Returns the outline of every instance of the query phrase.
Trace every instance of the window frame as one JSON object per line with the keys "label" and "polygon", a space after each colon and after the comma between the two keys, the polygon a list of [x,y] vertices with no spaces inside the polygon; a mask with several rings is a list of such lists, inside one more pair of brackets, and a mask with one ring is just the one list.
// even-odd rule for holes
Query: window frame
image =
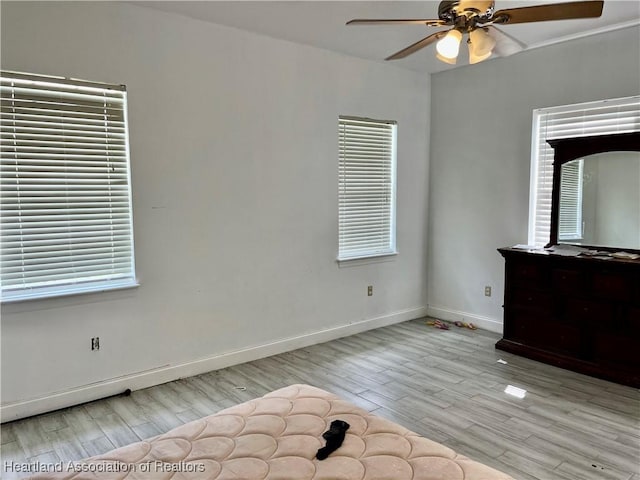
{"label": "window frame", "polygon": [[[8,303],[139,287],[136,275],[127,94],[125,86],[52,76],[2,70],[3,101],[2,125],[3,129],[2,166],[21,169],[26,173],[13,179],[3,171],[3,183],[18,193],[3,198],[2,209],[11,208],[18,213],[19,247],[14,240],[9,248],[20,251],[9,254],[4,248],[0,259],[11,265],[21,261],[23,266],[22,283],[0,274],[0,303]],[[96,216],[93,232],[110,240],[95,240],[86,234],[91,229],[79,226],[75,237],[68,236],[65,243],[58,237],[55,241],[46,240],[47,228],[42,226],[43,222],[49,223],[52,229],[60,228],[64,216],[69,226],[76,225],[75,217],[81,224],[85,215]],[[20,182],[33,175],[34,162],[29,156],[40,158],[42,176],[48,179],[30,195],[32,206],[22,208]],[[31,236],[46,255],[31,254],[24,250],[22,229],[37,228]],[[44,215],[50,217],[26,223],[22,218],[41,208],[40,201],[52,206]],[[73,188],[61,190],[58,185],[74,186],[72,175],[77,175],[76,187],[82,191],[89,184],[101,189],[102,193],[74,193]],[[74,133],[65,132],[64,122],[69,121],[82,125],[95,124],[102,117],[101,124],[78,127]],[[17,94],[23,94],[21,102],[34,104],[22,109],[5,101],[10,97],[12,103]],[[118,231],[114,234],[114,208],[123,210]],[[80,269],[72,255],[88,255],[87,266]],[[88,98],[103,95],[103,113],[96,117],[100,101],[91,103]],[[118,105],[115,124],[107,110],[107,102]],[[29,259],[38,279],[24,272]],[[60,270],[51,270],[51,261],[54,257]],[[121,133],[115,134],[113,128],[122,121]],[[125,169],[116,175],[110,174],[116,168]],[[38,128],[33,128],[32,122],[39,122]],[[60,254],[66,248],[71,254]],[[111,265],[112,273],[105,273]],[[74,201],[74,206],[63,205]],[[92,130],[96,125],[104,128]],[[111,136],[120,138],[112,142]]]}
{"label": "window frame", "polygon": [[[340,115],[338,119],[338,160],[338,201],[339,205],[338,218],[338,250],[337,259],[338,263],[387,257],[397,255],[396,230],[397,173],[397,121],[391,120],[382,120],[365,117]],[[388,171],[386,175],[388,179],[382,188],[388,192],[388,204],[385,204],[385,216],[383,221],[388,223],[388,228],[380,229],[370,234],[370,246],[363,248],[348,248],[348,242],[345,238],[351,225],[344,220],[345,204],[353,201],[344,190],[345,180],[346,157],[342,145],[347,139],[344,124],[351,122],[359,123],[373,127],[385,125],[379,129],[389,131],[390,144],[385,154],[388,158]],[[375,247],[373,237],[380,234],[386,235],[384,245]],[[376,140],[384,142],[386,136],[381,134]],[[370,190],[374,196],[379,194],[375,189]],[[386,160],[379,161],[382,166]],[[370,157],[367,163],[372,163]]]}

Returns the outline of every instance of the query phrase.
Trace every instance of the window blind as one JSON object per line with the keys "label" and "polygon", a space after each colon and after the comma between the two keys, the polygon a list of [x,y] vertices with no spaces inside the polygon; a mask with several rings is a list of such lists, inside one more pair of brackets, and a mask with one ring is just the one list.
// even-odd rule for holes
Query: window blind
{"label": "window blind", "polygon": [[392,121],[383,121],[352,117],[340,116],[339,124],[339,260],[385,255],[395,253],[395,169],[396,147],[396,123]]}
{"label": "window blind", "polygon": [[548,145],[547,140],[555,138],[564,138],[640,131],[640,96],[629,97],[533,110],[533,118],[529,234],[528,244],[543,246],[549,242],[550,237],[551,203],[554,150]]}
{"label": "window blind", "polygon": [[40,76],[1,72],[1,166],[0,283],[3,302],[123,287],[135,284],[126,105],[126,92],[123,86],[97,84]]}
{"label": "window blind", "polygon": [[567,163],[563,165],[561,177],[561,184],[559,212],[558,237],[561,240],[577,240],[582,239],[583,235],[582,228],[582,194],[583,160],[579,159]]}

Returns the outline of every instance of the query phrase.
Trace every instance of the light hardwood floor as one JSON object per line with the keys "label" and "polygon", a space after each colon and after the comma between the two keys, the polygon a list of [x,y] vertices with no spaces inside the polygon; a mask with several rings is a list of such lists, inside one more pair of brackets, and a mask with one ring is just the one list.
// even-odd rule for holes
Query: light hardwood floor
{"label": "light hardwood floor", "polygon": [[[419,319],[135,392],[128,397],[114,397],[2,425],[2,466],[6,461],[47,463],[80,459],[159,434],[179,425],[293,383],[308,383],[335,393],[363,408],[385,417],[472,458],[506,472],[521,480],[640,480],[640,391],[539,363],[493,349],[499,335],[454,327],[445,332],[429,326]],[[526,397],[519,399],[503,393],[507,384],[527,389]],[[1,478],[17,478],[4,472]],[[507,360],[507,364],[496,363],[498,359]]]}

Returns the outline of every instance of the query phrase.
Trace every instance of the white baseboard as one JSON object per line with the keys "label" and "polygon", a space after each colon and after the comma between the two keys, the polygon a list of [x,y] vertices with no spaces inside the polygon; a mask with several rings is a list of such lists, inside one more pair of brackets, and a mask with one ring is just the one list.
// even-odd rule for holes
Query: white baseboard
{"label": "white baseboard", "polygon": [[227,367],[344,337],[369,330],[426,316],[427,307],[417,307],[370,319],[353,322],[347,325],[322,330],[244,349],[211,356],[178,365],[168,365],[145,371],[135,373],[49,394],[45,396],[5,404],[0,407],[0,422],[7,422],[79,404],[122,393],[128,389],[137,390]]}
{"label": "white baseboard", "polygon": [[501,334],[503,333],[503,323],[501,320],[461,311],[455,310],[441,306],[429,305],[427,307],[427,316],[434,317],[442,320],[451,321],[460,321],[474,324],[479,328]]}

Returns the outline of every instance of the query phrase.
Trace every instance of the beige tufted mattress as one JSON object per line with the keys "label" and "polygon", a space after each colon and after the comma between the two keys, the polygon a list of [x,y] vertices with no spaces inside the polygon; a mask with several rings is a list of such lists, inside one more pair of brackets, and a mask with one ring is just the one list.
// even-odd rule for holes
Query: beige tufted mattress
{"label": "beige tufted mattress", "polygon": [[[513,480],[511,477],[459,454],[449,448],[420,436],[403,427],[363,410],[333,394],[308,385],[293,385],[270,393],[261,398],[246,402],[176,428],[158,437],[126,446],[81,462],[63,463],[56,473],[40,473],[31,478],[80,479],[132,479],[290,480]],[[343,445],[322,462],[314,458],[317,450],[326,444],[321,435],[336,418],[350,423]]]}

